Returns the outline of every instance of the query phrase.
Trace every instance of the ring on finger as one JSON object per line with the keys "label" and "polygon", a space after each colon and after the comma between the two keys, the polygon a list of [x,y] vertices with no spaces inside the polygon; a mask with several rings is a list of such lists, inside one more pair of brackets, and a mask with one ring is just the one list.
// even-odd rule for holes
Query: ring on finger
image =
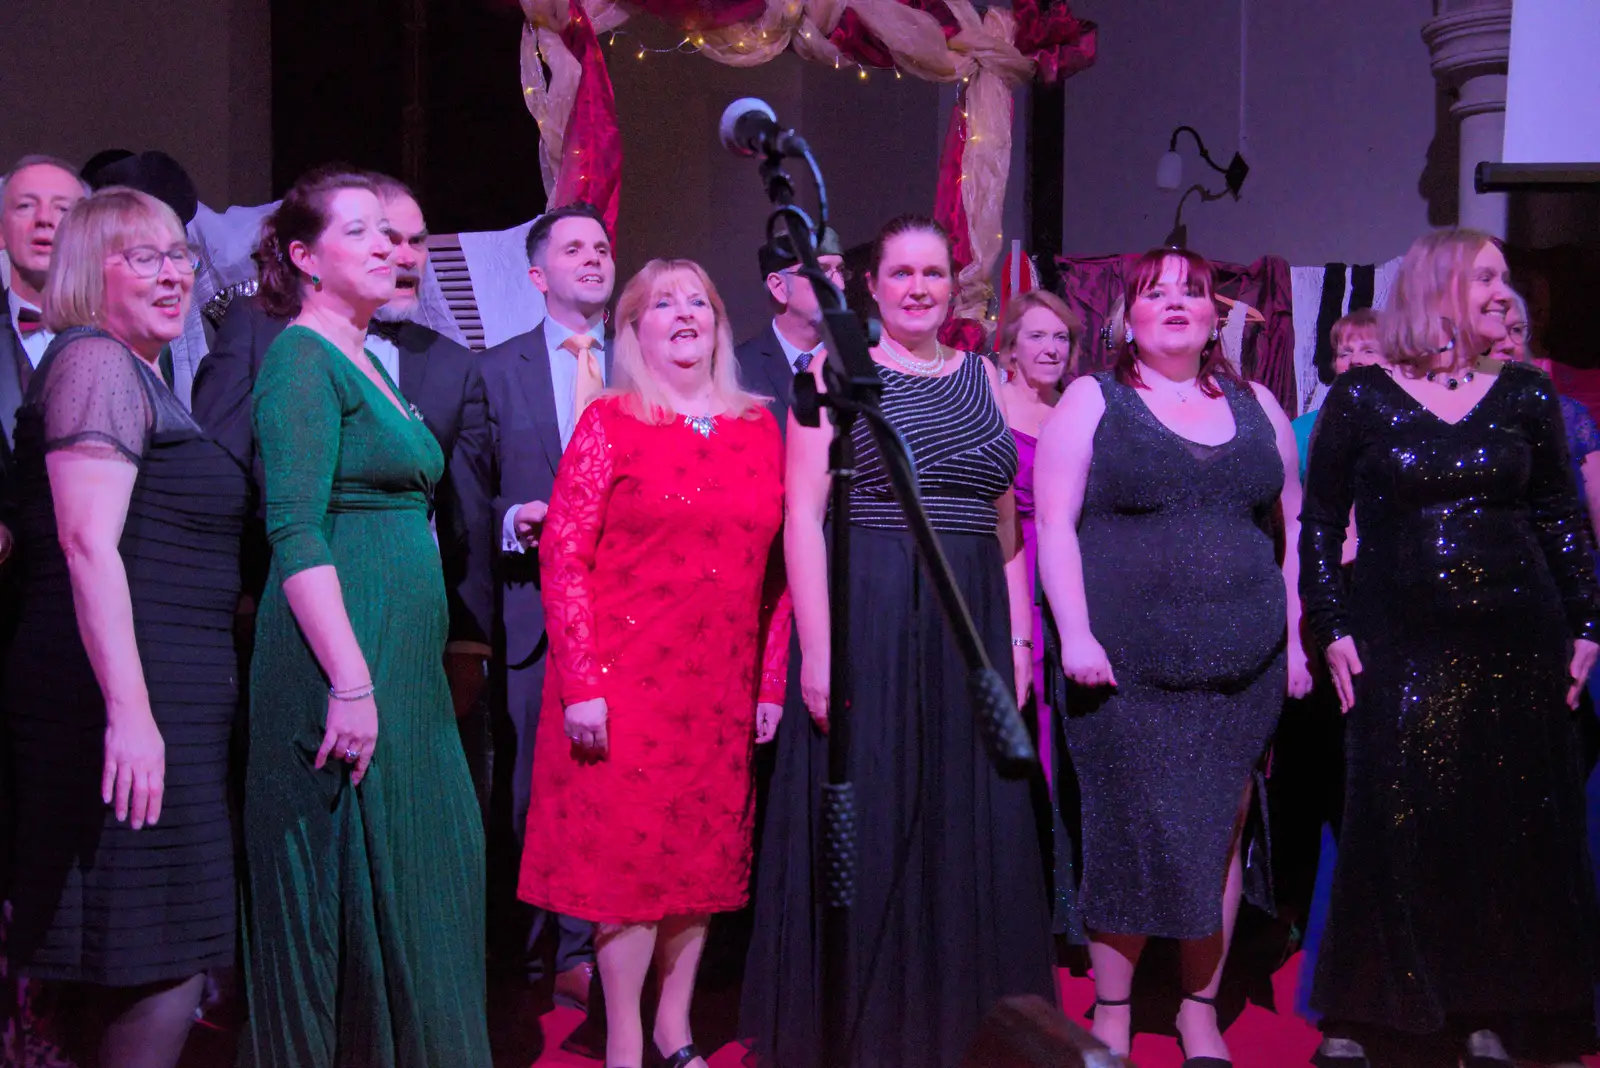
{"label": "ring on finger", "polygon": [[352,747],[346,747],[344,754],[346,760],[352,762],[359,760],[361,753],[359,749]]}

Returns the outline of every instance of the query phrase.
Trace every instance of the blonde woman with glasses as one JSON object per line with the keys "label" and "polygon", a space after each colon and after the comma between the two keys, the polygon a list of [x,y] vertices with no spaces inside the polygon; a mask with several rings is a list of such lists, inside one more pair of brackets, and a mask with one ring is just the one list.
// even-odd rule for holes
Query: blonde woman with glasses
{"label": "blonde woman with glasses", "polygon": [[229,737],[237,701],[231,615],[238,595],[238,546],[249,495],[244,471],[194,423],[157,372],[161,350],[183,330],[198,260],[172,210],[146,194],[112,186],[75,205],[59,231],[44,293],[43,322],[56,335],[32,379],[17,427],[17,504],[23,614],[9,664],[6,718],[16,798],[10,960],[25,978],[69,983],[88,1010],[89,1027],[74,1029],[80,1060],[112,1068],[170,1068],[179,1058],[209,971],[234,962],[236,893],[227,786]]}

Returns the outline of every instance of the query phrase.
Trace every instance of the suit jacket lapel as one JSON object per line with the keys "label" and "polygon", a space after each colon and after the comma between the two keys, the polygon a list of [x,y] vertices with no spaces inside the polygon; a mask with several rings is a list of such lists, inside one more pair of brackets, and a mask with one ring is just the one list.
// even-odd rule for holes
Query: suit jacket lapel
{"label": "suit jacket lapel", "polygon": [[[24,400],[24,389],[21,370],[22,366],[30,361],[13,327],[7,310],[0,324],[0,424],[7,444],[14,444],[14,435],[17,412]],[[6,290],[0,286],[0,310],[7,309]]]}
{"label": "suit jacket lapel", "polygon": [[793,371],[788,361],[787,355],[776,334],[775,328],[769,324],[763,340],[763,366],[774,392],[773,396],[787,405],[793,389]]}
{"label": "suit jacket lapel", "polygon": [[434,425],[427,415],[425,407],[420,401],[425,394],[429,363],[428,346],[422,342],[428,336],[419,330],[406,328],[399,332],[396,344],[398,352],[398,385],[403,401],[410,404],[422,417],[424,423],[434,435],[441,440],[441,428]]}
{"label": "suit jacket lapel", "polygon": [[562,452],[559,423],[551,376],[549,357],[542,325],[532,331],[519,353],[524,363],[518,378],[535,427],[553,472],[558,469]]}
{"label": "suit jacket lapel", "polygon": [[418,338],[415,332],[403,328],[399,333],[396,346],[399,352],[398,371],[398,385],[406,400],[413,402],[422,392],[427,371],[428,357],[427,348],[418,344]]}

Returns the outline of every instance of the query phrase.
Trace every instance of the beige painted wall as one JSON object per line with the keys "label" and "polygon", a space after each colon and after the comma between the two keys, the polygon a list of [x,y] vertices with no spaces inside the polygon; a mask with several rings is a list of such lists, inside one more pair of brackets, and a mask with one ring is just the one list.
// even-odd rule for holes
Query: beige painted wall
{"label": "beige painted wall", "polygon": [[270,24],[267,0],[3,0],[0,46],[0,168],[24,153],[47,152],[81,164],[100,149],[163,150],[177,158],[194,178],[202,200],[213,206],[266,201],[270,194]]}

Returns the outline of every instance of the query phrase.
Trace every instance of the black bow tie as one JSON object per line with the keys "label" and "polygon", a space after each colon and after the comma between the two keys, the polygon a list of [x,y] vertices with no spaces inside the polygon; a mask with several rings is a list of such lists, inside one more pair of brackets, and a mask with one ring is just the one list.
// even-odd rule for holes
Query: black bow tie
{"label": "black bow tie", "polygon": [[398,345],[401,329],[405,324],[401,322],[381,320],[375,319],[369,322],[368,333]]}
{"label": "black bow tie", "polygon": [[43,329],[41,314],[37,309],[24,306],[18,308],[17,319],[17,325],[20,333],[24,338]]}

